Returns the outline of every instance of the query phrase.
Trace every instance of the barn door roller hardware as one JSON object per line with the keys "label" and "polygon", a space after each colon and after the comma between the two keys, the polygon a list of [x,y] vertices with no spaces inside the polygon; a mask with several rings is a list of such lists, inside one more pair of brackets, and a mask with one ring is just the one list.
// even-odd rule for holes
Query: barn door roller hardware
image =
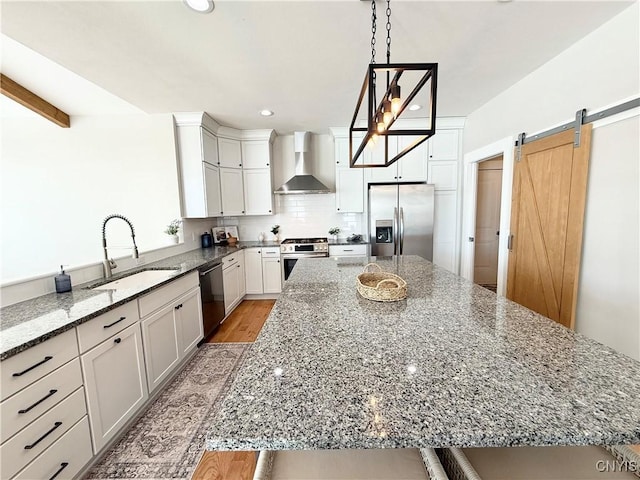
{"label": "barn door roller hardware", "polygon": [[516,149],[516,161],[520,161],[521,149],[522,145],[574,128],[574,147],[580,147],[580,134],[581,126],[634,108],[640,107],[640,97],[609,108],[597,113],[587,115],[586,109],[582,109],[577,111],[575,116],[575,120],[562,125],[534,135],[527,137],[524,132],[518,135],[515,145]]}

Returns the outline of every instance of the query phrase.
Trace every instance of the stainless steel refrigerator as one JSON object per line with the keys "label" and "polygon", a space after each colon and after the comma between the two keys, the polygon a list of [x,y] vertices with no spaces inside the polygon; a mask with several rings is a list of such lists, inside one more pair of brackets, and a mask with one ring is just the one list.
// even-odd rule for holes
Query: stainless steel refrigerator
{"label": "stainless steel refrigerator", "polygon": [[400,184],[370,184],[368,189],[369,225],[371,249],[371,255],[378,256],[387,256],[409,254],[418,255],[432,262],[433,253],[434,193],[434,185],[423,183],[402,183]]}

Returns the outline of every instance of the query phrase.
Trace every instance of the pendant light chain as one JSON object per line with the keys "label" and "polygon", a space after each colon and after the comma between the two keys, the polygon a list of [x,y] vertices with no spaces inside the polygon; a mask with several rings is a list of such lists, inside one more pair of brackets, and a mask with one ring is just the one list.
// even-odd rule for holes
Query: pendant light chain
{"label": "pendant light chain", "polygon": [[387,63],[388,65],[390,62],[390,52],[391,40],[390,36],[391,24],[390,19],[391,13],[390,4],[390,0],[387,0],[387,7],[386,11],[387,19],[386,28],[387,32],[386,43],[387,49],[386,53]]}
{"label": "pendant light chain", "polygon": [[377,20],[375,0],[372,0],[371,4],[372,12],[372,25],[371,29],[372,33],[371,44],[371,51],[372,55],[370,63],[374,64],[375,62],[376,49],[375,48],[376,40],[375,35],[376,37],[376,28]]}

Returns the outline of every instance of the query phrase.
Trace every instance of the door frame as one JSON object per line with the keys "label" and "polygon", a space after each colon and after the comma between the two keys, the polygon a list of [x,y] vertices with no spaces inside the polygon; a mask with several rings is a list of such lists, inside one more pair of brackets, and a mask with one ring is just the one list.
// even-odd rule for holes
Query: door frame
{"label": "door frame", "polygon": [[508,239],[510,232],[510,226],[514,157],[514,147],[517,136],[509,136],[501,140],[467,153],[464,156],[464,167],[463,214],[463,224],[461,242],[461,276],[473,282],[475,253],[475,243],[468,240],[475,237],[477,205],[477,188],[478,166],[479,162],[503,155],[503,167],[500,210],[500,230],[498,260],[497,295],[506,296],[506,285],[508,270]]}

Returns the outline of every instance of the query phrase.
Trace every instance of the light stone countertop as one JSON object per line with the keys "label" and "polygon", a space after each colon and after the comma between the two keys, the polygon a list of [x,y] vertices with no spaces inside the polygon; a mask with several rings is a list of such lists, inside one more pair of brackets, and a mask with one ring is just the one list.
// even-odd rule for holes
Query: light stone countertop
{"label": "light stone countertop", "polygon": [[355,289],[356,278],[369,259],[363,258],[302,259],[297,263],[256,342],[252,346],[206,438],[207,450],[229,450],[516,446],[527,445],[607,445],[640,443],[640,363],[417,257],[378,259],[384,269],[398,274],[408,282],[408,299],[393,303],[377,303],[362,298]]}
{"label": "light stone countertop", "polygon": [[[126,271],[118,272],[109,280],[98,280],[81,285],[74,285],[71,292],[63,293],[52,293],[5,307],[0,310],[0,360],[4,360],[37,344],[154,290],[202,266],[208,265],[212,266],[221,261],[223,257],[240,249],[265,246],[280,246],[275,242],[250,242],[239,242],[236,247],[220,246],[194,250],[157,261]],[[146,289],[91,290],[90,287],[113,281],[135,272],[150,269],[173,269],[176,273],[165,281]]]}

